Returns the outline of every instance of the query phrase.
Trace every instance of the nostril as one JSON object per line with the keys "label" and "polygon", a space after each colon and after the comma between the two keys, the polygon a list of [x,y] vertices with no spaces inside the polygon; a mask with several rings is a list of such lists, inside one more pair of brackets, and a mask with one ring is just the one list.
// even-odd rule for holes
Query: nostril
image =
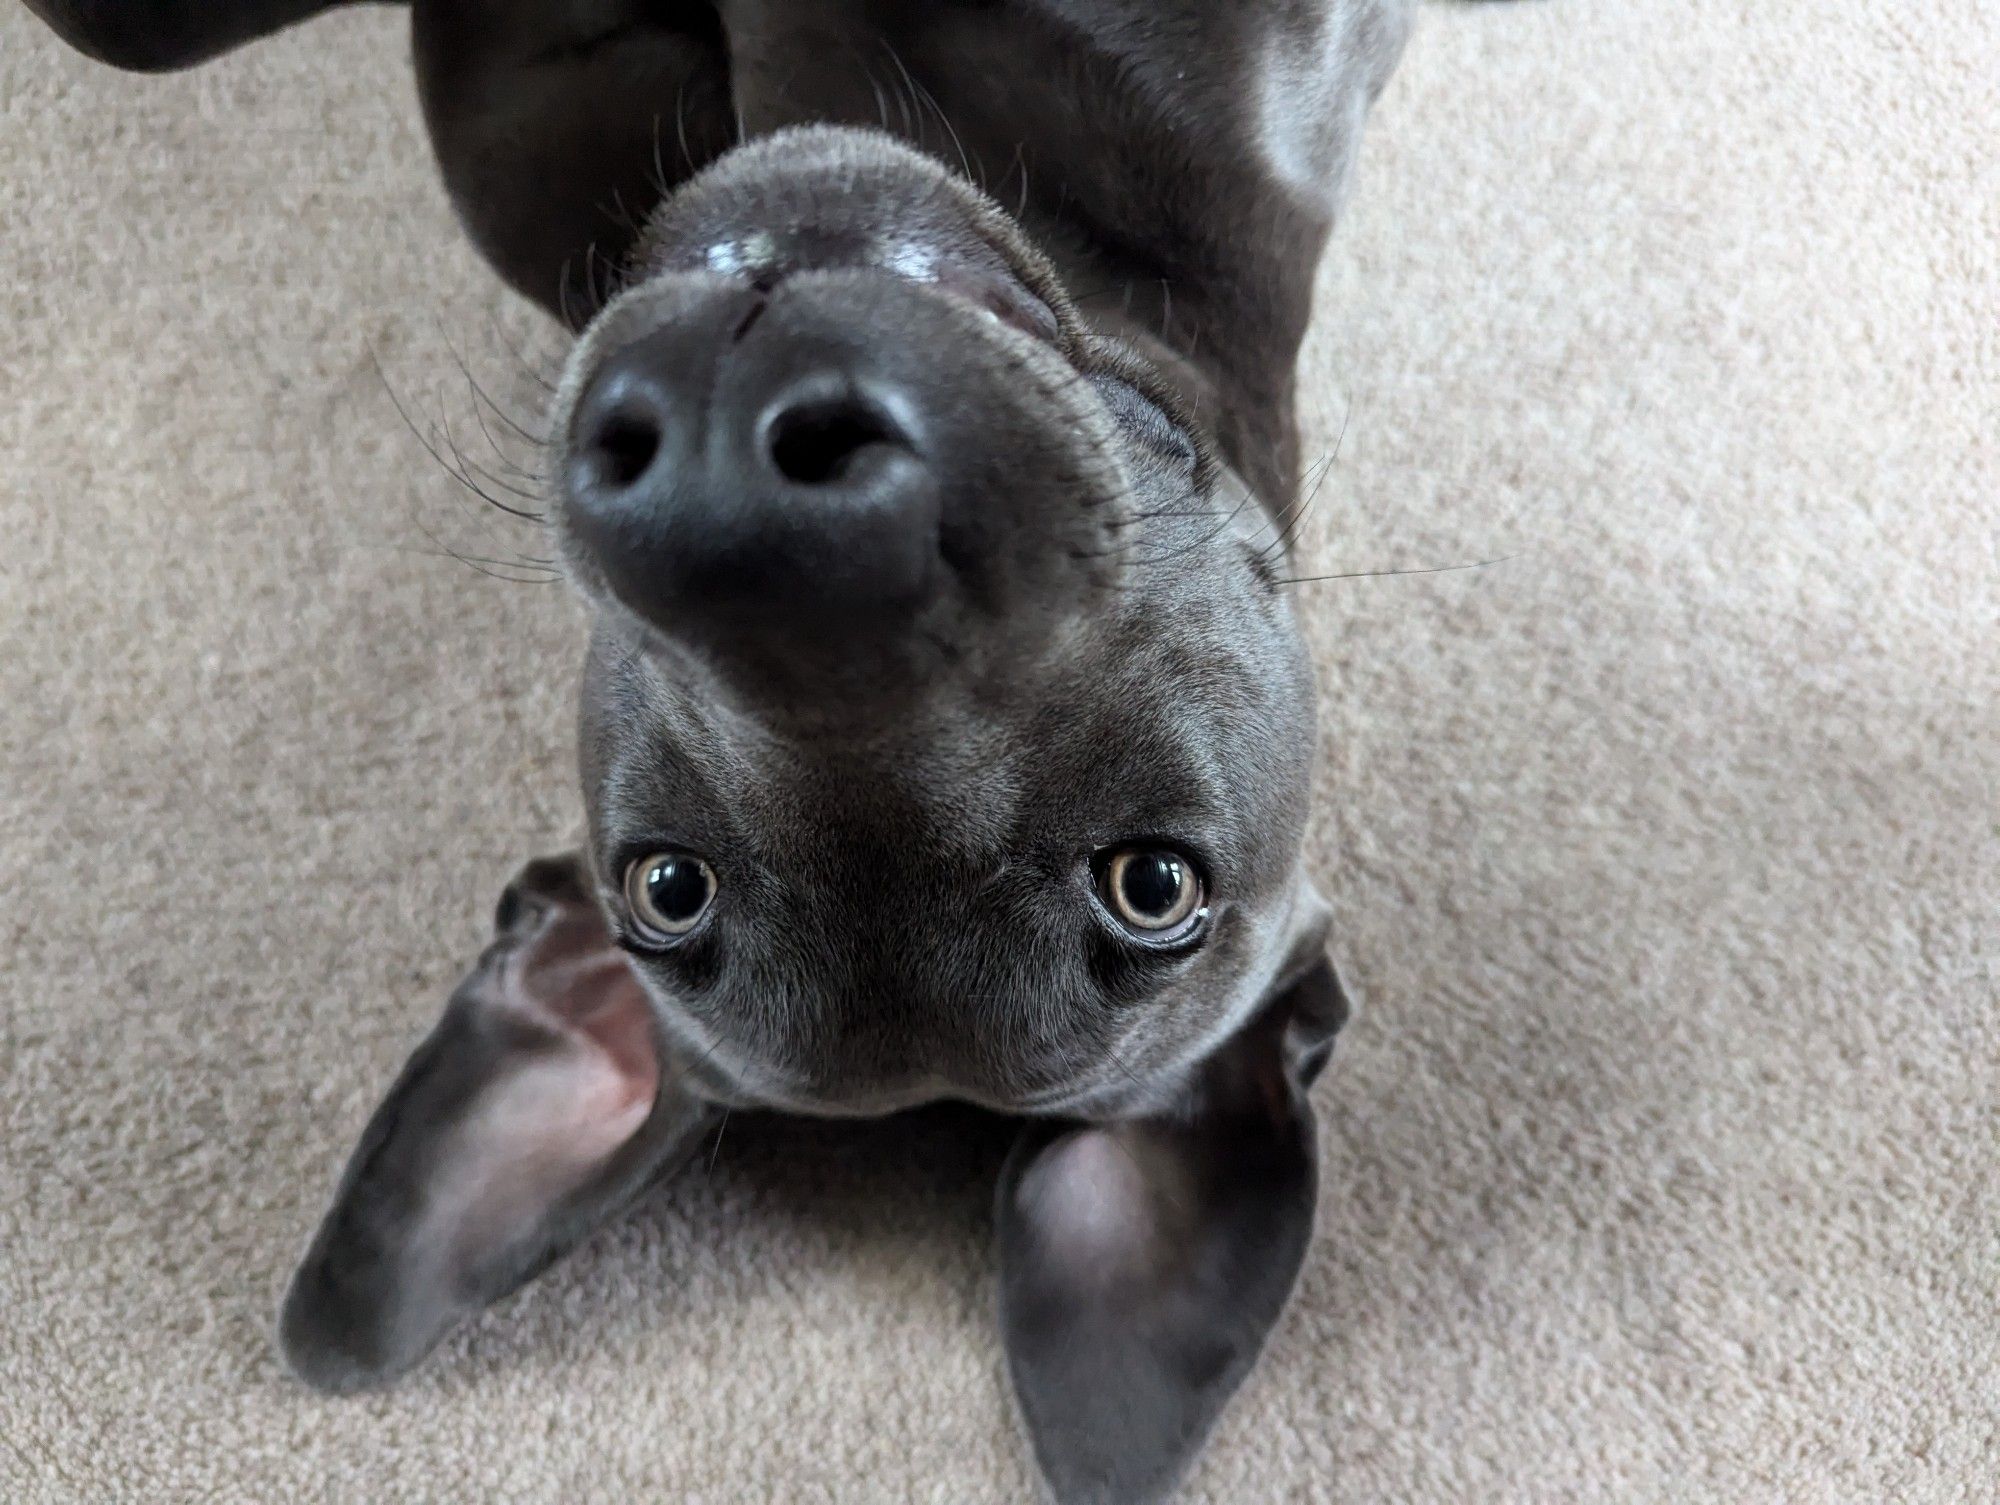
{"label": "nostril", "polygon": [[803,485],[824,485],[841,481],[857,455],[875,445],[903,445],[907,442],[898,428],[873,408],[854,398],[807,401],[781,411],[771,420],[767,432],[768,453],[776,469],[787,479]]}
{"label": "nostril", "polygon": [[612,412],[603,419],[588,444],[592,467],[602,482],[621,488],[632,486],[650,467],[662,446],[662,435],[658,421],[646,414],[630,411]]}

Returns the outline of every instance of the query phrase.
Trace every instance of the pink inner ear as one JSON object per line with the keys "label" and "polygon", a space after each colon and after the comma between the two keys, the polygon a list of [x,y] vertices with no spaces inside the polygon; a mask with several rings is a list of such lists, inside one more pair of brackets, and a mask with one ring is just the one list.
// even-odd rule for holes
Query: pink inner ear
{"label": "pink inner ear", "polygon": [[1073,1133],[1045,1149],[1023,1176],[1015,1194],[1021,1213],[1038,1235],[1048,1274],[1079,1285],[1108,1285],[1151,1268],[1160,1252],[1161,1195],[1172,1190],[1155,1184],[1157,1176],[1172,1169],[1159,1163],[1143,1139],[1114,1129],[1085,1129]]}
{"label": "pink inner ear", "polygon": [[595,913],[565,905],[502,968],[486,1004],[529,1028],[459,1121],[438,1166],[423,1241],[442,1257],[442,1269],[464,1268],[533,1231],[542,1218],[587,1181],[645,1124],[659,1088],[660,1066],[648,999],[624,956],[611,946]]}
{"label": "pink inner ear", "polygon": [[612,943],[599,915],[588,906],[564,905],[505,968],[498,1003],[533,1023],[597,1048],[608,1068],[628,1080],[630,1090],[649,1105],[657,1089],[659,1065],[648,1000],[625,955]]}

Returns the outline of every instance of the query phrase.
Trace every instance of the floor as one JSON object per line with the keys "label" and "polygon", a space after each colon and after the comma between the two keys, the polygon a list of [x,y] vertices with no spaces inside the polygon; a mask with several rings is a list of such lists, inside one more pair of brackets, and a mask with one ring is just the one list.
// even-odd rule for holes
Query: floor
{"label": "floor", "polygon": [[[1188,1501],[1988,1501],[2000,1472],[2000,322],[2000,10],[1934,1],[1594,3],[1432,7],[1376,116],[1307,357],[1308,452],[1328,465],[1301,557],[1318,574],[1498,564],[1301,586],[1327,695],[1315,853],[1361,1012],[1319,1089],[1326,1195],[1299,1297],[1185,1491]],[[523,546],[459,495],[396,414],[481,446],[461,368],[523,401],[556,337],[498,290],[458,238],[427,163],[395,12],[358,7],[189,75],[136,80],[91,68],[0,9],[0,1496],[10,1500],[1017,1500],[1030,1492],[991,1329],[986,1205],[996,1146],[958,1124],[730,1130],[714,1154],[389,1394],[330,1402],[288,1379],[269,1342],[276,1294],[372,1101],[438,1006],[507,872],[576,829],[569,740],[579,618],[559,589],[498,582],[447,557]]]}

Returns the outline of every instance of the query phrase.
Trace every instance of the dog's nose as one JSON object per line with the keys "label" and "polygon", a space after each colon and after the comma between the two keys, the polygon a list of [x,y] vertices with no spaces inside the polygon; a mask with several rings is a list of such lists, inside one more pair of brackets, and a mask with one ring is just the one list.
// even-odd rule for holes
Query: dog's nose
{"label": "dog's nose", "polygon": [[852,350],[775,330],[759,341],[744,336],[765,313],[761,296],[746,307],[737,300],[681,317],[612,353],[589,378],[572,420],[564,486],[569,522],[615,591],[640,614],[671,628],[708,613],[780,621],[906,610],[926,598],[937,558],[940,487],[923,451],[920,398]]}

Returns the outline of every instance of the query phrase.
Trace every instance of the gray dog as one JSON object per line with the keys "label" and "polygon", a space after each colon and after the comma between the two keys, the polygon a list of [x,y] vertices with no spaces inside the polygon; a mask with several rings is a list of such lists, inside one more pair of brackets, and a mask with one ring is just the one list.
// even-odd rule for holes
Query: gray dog
{"label": "gray dog", "polygon": [[[1026,1433],[1060,1501],[1152,1501],[1169,1491],[1254,1359],[1292,1287],[1313,1227],[1316,1140],[1307,1093],[1346,1011],[1300,848],[1314,740],[1313,682],[1274,544],[1298,481],[1293,375],[1314,281],[1368,109],[1403,46],[1408,14],[1386,0],[416,0],[414,61],[439,164],[472,238],[511,284],[580,330],[551,412],[546,466],[554,539],[593,616],[579,732],[588,850],[529,863],[499,901],[495,935],[368,1126],[283,1304],[282,1349],[308,1383],[339,1391],[386,1381],[420,1360],[456,1322],[523,1284],[680,1161],[728,1108],[868,1116],[953,1098],[1024,1119],[996,1197],[1001,1326]],[[71,42],[122,67],[182,66],[323,8],[322,0],[29,0]]]}

